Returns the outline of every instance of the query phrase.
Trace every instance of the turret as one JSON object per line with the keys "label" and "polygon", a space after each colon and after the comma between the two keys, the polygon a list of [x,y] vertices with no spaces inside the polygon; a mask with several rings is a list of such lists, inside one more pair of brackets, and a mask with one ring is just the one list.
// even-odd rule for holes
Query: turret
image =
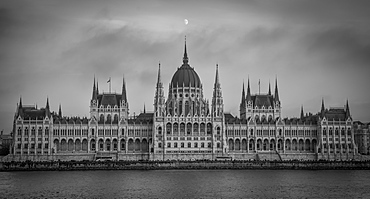
{"label": "turret", "polygon": [[321,118],[323,118],[325,114],[325,108],[324,104],[324,100],[322,97],[321,113],[320,111],[321,115]]}
{"label": "turret", "polygon": [[126,104],[127,102],[126,87],[124,76],[123,78],[122,93],[122,99]]}
{"label": "turret", "polygon": [[95,83],[95,75],[94,77],[93,87],[92,96],[92,100],[96,100],[97,98],[98,93],[97,95],[97,89]]}
{"label": "turret", "polygon": [[51,112],[50,114],[50,109],[48,97],[47,96],[47,100],[45,110],[45,116],[46,116],[50,118]]}
{"label": "turret", "polygon": [[251,96],[250,89],[250,85],[249,78],[248,76],[248,80],[247,93],[246,100],[247,102],[252,101]]}
{"label": "turret", "polygon": [[59,104],[59,109],[58,116],[61,117],[62,117],[62,113],[61,104]]}
{"label": "turret", "polygon": [[158,74],[156,88],[155,94],[154,105],[155,116],[158,117],[164,117],[165,111],[165,104],[164,89],[163,84],[161,80],[161,75],[160,66],[161,66],[159,62],[158,70]]}
{"label": "turret", "polygon": [[346,119],[350,118],[351,119],[350,111],[349,106],[348,100],[347,98],[346,105]]}
{"label": "turret", "polygon": [[218,117],[222,116],[223,112],[223,103],[222,92],[220,83],[219,78],[218,67],[218,63],[216,66],[216,72],[214,85],[212,101],[212,114],[214,117]]}
{"label": "turret", "polygon": [[304,114],[303,105],[301,107],[300,119],[302,120],[304,118]]}
{"label": "turret", "polygon": [[271,89],[270,80],[269,83],[268,95],[271,95]]}
{"label": "turret", "polygon": [[245,94],[244,83],[243,81],[242,90],[242,96],[240,106],[240,118],[242,119],[246,119],[246,103]]}
{"label": "turret", "polygon": [[277,79],[276,77],[275,86],[275,102],[280,102],[279,98],[278,87],[277,83]]}

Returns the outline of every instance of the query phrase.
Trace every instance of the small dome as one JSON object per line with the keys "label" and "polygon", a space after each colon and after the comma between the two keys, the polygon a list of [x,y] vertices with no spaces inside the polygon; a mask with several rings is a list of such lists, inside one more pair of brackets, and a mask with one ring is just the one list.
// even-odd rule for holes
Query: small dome
{"label": "small dome", "polygon": [[178,86],[181,87],[183,86],[188,87],[191,85],[193,87],[200,87],[201,83],[200,79],[198,75],[192,67],[191,67],[186,63],[184,63],[174,74],[171,82],[174,87]]}

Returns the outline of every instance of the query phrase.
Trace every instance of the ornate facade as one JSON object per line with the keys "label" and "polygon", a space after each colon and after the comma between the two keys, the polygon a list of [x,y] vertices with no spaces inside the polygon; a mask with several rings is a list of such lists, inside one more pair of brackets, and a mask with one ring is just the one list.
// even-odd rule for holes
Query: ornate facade
{"label": "ornate facade", "polygon": [[282,108],[276,78],[274,95],[271,91],[271,85],[267,94],[251,94],[249,80],[246,95],[243,83],[242,98],[240,105],[240,116],[236,117],[229,113],[224,113],[224,104],[217,64],[211,102],[203,97],[203,85],[199,76],[189,64],[185,40],[185,47],[182,65],[177,70],[169,83],[167,100],[161,76],[160,63],[154,97],[154,110],[151,114],[145,112],[133,117],[129,115],[129,105],[126,93],[126,84],[123,78],[122,93],[99,93],[98,83],[94,79],[89,118],[63,117],[60,106],[58,113],[51,112],[48,98],[45,108],[38,109],[33,106],[24,106],[21,98],[15,113],[13,131],[14,141],[10,158],[14,160],[23,160],[27,159],[38,160],[93,160],[102,159],[125,160],[138,160],[145,159],[156,160],[179,159],[273,159],[281,160],[292,159],[353,159],[357,153],[357,148],[354,142],[353,123],[350,115],[348,101],[344,108],[334,108],[326,109],[323,100],[321,111],[315,115],[309,114],[304,115],[302,106],[300,118],[285,119],[281,118]]}

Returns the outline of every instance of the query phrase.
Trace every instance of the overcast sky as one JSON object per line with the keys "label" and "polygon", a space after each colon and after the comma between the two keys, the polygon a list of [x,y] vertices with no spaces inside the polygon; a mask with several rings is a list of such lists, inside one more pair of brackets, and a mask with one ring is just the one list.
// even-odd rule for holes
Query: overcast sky
{"label": "overcast sky", "polygon": [[[195,69],[202,81],[205,97],[211,101],[215,69],[215,65],[219,63],[219,73],[226,111],[237,115],[241,98],[242,83],[250,79],[252,93],[258,92],[258,81],[261,80],[261,93],[267,93],[269,80],[274,90],[274,78],[278,77],[279,92],[283,110],[283,117],[299,116],[301,104],[306,112],[318,113],[323,97],[327,107],[343,107],[348,98],[353,119],[366,122],[370,120],[370,75],[370,1],[320,1],[305,0],[206,1],[77,1],[1,0],[0,6],[0,129],[10,132],[17,103],[22,95],[23,104],[36,104],[40,107],[44,107],[48,95],[52,111],[57,111],[60,103],[64,116],[89,116],[89,103],[91,98],[94,73],[99,81],[99,91],[108,91],[107,79],[112,78],[112,91],[121,92],[123,75],[126,80],[130,114],[142,112],[144,103],[147,111],[153,110],[153,104],[158,63],[161,63],[162,79],[167,97],[169,84],[173,75],[182,63],[185,34],[187,38],[189,62]],[[184,18],[190,22],[185,26]]]}

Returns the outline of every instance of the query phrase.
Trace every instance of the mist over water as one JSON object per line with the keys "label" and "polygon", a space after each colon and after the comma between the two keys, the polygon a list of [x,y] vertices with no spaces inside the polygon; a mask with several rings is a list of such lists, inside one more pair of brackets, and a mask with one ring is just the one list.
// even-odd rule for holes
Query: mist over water
{"label": "mist over water", "polygon": [[32,172],[0,172],[0,197],[9,198],[281,198],[285,197],[294,198],[369,198],[370,194],[367,189],[370,185],[370,172],[366,171],[334,170],[329,171],[273,170],[153,170],[149,171],[50,171],[44,172],[40,171]]}

